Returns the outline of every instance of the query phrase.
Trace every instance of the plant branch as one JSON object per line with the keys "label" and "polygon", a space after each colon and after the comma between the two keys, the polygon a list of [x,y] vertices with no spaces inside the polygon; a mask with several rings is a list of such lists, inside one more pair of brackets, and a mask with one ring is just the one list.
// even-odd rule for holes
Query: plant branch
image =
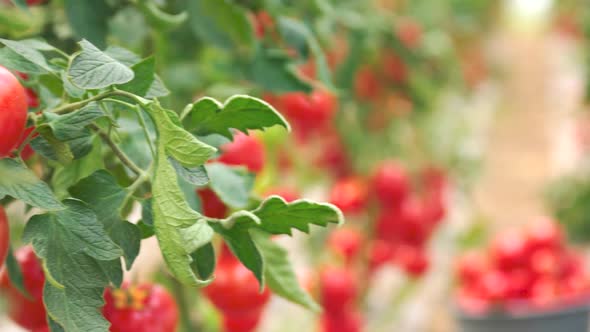
{"label": "plant branch", "polygon": [[134,163],[118,146],[114,143],[109,134],[104,131],[95,124],[90,124],[88,127],[98,134],[101,138],[111,149],[123,164],[126,166],[137,175],[143,176],[145,172]]}
{"label": "plant branch", "polygon": [[140,97],[132,93],[120,90],[113,90],[100,93],[96,95],[80,101],[62,106],[51,111],[57,114],[66,114],[74,111],[87,105],[92,102],[97,101],[113,96],[122,96],[130,98],[142,105],[144,105],[147,100]]}
{"label": "plant branch", "polygon": [[141,126],[148,145],[150,149],[153,158],[154,156],[155,158],[156,154],[155,149],[151,140],[144,117],[143,118],[142,110],[141,108],[136,106],[134,108],[136,111]]}

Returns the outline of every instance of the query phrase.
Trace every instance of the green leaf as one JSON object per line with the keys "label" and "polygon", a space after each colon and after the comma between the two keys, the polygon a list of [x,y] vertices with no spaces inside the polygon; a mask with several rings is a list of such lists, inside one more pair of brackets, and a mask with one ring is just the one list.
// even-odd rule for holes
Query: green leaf
{"label": "green leaf", "polygon": [[88,89],[98,89],[105,88],[112,85],[126,83],[130,81],[134,78],[134,74],[132,70],[100,50],[95,46],[86,40],[83,40],[79,43],[82,48],[81,52],[75,55],[68,70],[68,74],[75,85],[81,88]]}
{"label": "green leaf", "polygon": [[[263,273],[264,269],[264,263],[263,258],[253,239],[249,228],[240,226],[240,220],[233,227],[229,228],[223,227],[219,224],[214,224],[215,229],[223,238],[232,252],[242,263],[248,269],[253,272],[259,283],[260,289],[263,290],[265,281]],[[248,218],[241,218],[243,223]]]}
{"label": "green leaf", "polygon": [[245,133],[249,130],[254,129],[262,129],[278,125],[290,130],[290,126],[281,114],[277,111],[269,104],[257,98],[244,95],[235,95],[222,104],[211,98],[207,97],[202,98],[197,101],[190,110],[189,116],[184,121],[185,128],[197,135],[207,135],[216,133],[232,139],[233,135],[230,129],[236,129]]}
{"label": "green leaf", "polygon": [[248,19],[246,11],[238,5],[225,0],[191,0],[188,6],[188,10],[190,17],[190,26],[195,34],[201,39],[218,47],[230,50],[240,48],[250,49],[254,42],[254,36],[252,27]]}
{"label": "green leaf", "polygon": [[192,266],[196,273],[201,279],[206,280],[211,278],[215,269],[216,262],[215,258],[215,254],[213,246],[211,242],[209,242],[192,253],[191,256],[193,260]]}
{"label": "green leaf", "polygon": [[146,17],[152,25],[156,27],[160,30],[173,29],[178,27],[184,23],[188,19],[188,15],[185,11],[178,14],[170,14],[163,11],[159,8],[155,2],[149,1],[141,1],[138,5]]}
{"label": "green leaf", "polygon": [[72,136],[77,135],[77,136],[65,141],[59,141],[50,130],[44,131],[39,127],[40,135],[35,138],[31,141],[31,146],[34,150],[45,158],[57,161],[63,164],[69,164],[72,160],[81,158],[88,154],[92,149],[92,144],[94,136],[89,130],[85,129],[69,134]]}
{"label": "green leaf", "polygon": [[332,85],[330,76],[330,72],[325,55],[318,41],[313,34],[303,23],[287,17],[280,17],[278,21],[278,28],[280,32],[287,41],[288,42],[293,41],[291,45],[301,47],[301,42],[304,41],[314,57],[318,77],[325,85],[330,86]]}
{"label": "green leaf", "polygon": [[23,10],[28,10],[28,6],[26,2],[26,0],[11,0],[12,3],[19,8]]}
{"label": "green leaf", "polygon": [[259,207],[251,212],[260,219],[260,223],[259,228],[271,234],[284,234],[291,235],[293,228],[309,234],[309,225],[315,225],[325,227],[330,223],[341,224],[345,221],[341,211],[332,204],[324,203],[318,203],[303,199],[298,200],[288,203],[279,196],[271,196],[264,200]]}
{"label": "green leaf", "polygon": [[141,96],[145,96],[154,82],[155,80],[155,61],[154,57],[148,57],[140,62],[135,64],[131,67],[134,73],[134,78],[129,82],[119,86],[119,89],[130,92],[137,95]]}
{"label": "green leaf", "polygon": [[42,41],[33,39],[29,39],[18,41],[9,40],[0,38],[0,42],[13,51],[32,63],[49,72],[54,72],[59,70],[59,67],[48,62],[42,51],[54,51],[54,47]]}
{"label": "green leaf", "polygon": [[64,4],[66,15],[71,26],[73,32],[77,37],[86,39],[101,48],[106,47],[106,38],[108,30],[108,20],[111,14],[111,10],[106,1],[84,0],[65,0]]}
{"label": "green leaf", "polygon": [[129,50],[125,48],[120,47],[111,45],[103,52],[110,57],[125,65],[130,67],[140,62],[141,58],[136,54]]}
{"label": "green leaf", "polygon": [[43,68],[28,60],[11,49],[7,47],[0,49],[0,65],[10,69],[30,74],[43,74],[47,72]]}
{"label": "green leaf", "polygon": [[249,173],[244,167],[233,167],[219,163],[208,163],[205,167],[209,176],[211,188],[224,203],[233,208],[244,208],[248,206],[250,194],[253,187],[255,176],[253,173]]}
{"label": "green leaf", "polygon": [[31,299],[30,295],[25,286],[22,272],[17,260],[12,249],[12,246],[9,247],[5,262],[7,273],[11,283],[18,289],[18,291],[26,297]]}
{"label": "green leaf", "polygon": [[[35,224],[45,223],[44,228],[59,234],[54,234],[63,237],[63,242],[59,244],[71,253],[81,252],[97,260],[107,261],[119,258],[123,253],[121,249],[109,238],[102,223],[99,222],[96,215],[93,210],[81,201],[73,199],[66,199],[63,204],[67,207],[65,209],[46,214],[33,216],[28,223],[23,236],[23,241],[28,242],[32,241],[35,247],[39,244],[35,241],[40,234],[27,232],[30,223],[36,229]],[[50,272],[54,269],[59,269],[60,259],[58,256],[51,256],[55,261],[48,262],[48,268]]]}
{"label": "green leaf", "polygon": [[302,80],[298,75],[291,63],[292,59],[284,52],[276,50],[267,50],[260,48],[257,52],[252,62],[247,67],[251,80],[269,92],[281,93],[297,91],[311,92],[312,88],[310,84]]}
{"label": "green leaf", "polygon": [[106,116],[97,103],[90,103],[84,107],[73,112],[63,115],[57,115],[53,113],[44,113],[51,116],[50,120],[46,124],[52,128],[55,138],[61,141],[67,141],[79,137],[86,126],[92,123],[99,118]]}
{"label": "green leaf", "polygon": [[169,157],[169,162],[171,163],[175,170],[178,175],[191,184],[198,186],[202,186],[206,185],[209,181],[208,175],[204,166],[200,166],[192,168],[188,168],[183,166],[174,159]]}
{"label": "green leaf", "polygon": [[19,199],[32,206],[47,210],[59,210],[65,208],[57,199],[47,184],[37,178],[33,172],[28,169],[22,164],[12,159],[0,159],[0,199],[7,195],[17,199]]}
{"label": "green leaf", "polygon": [[170,92],[163,82],[161,78],[157,75],[156,75],[154,80],[148,90],[145,96],[145,98],[151,99],[156,98],[168,96]]}
{"label": "green leaf", "polygon": [[162,109],[159,105],[153,104],[149,111],[153,121],[156,125],[159,136],[159,141],[164,149],[166,154],[172,157],[182,165],[188,168],[201,166],[210,158],[214,155],[216,149],[200,141],[188,132],[178,125],[179,120],[175,113]]}
{"label": "green leaf", "polygon": [[211,242],[214,232],[205,219],[201,219],[192,225],[186,228],[179,229],[180,234],[181,234],[184,240],[184,245],[187,252],[191,253]]}
{"label": "green leaf", "polygon": [[113,224],[109,231],[109,235],[114,242],[123,249],[126,265],[126,269],[130,270],[133,263],[139,254],[141,238],[141,232],[138,226],[126,221],[119,220]]}
{"label": "green leaf", "polygon": [[304,291],[300,285],[291,263],[289,260],[287,251],[272,241],[267,233],[259,232],[253,232],[253,238],[264,260],[264,274],[266,283],[273,293],[282,297],[290,301],[301,305],[315,312],[320,311],[320,307],[306,291]]}
{"label": "green leaf", "polygon": [[52,184],[54,189],[59,197],[66,197],[68,189],[82,179],[90,175],[97,170],[104,168],[104,164],[102,154],[100,141],[95,137],[91,152],[87,155],[64,166],[60,165],[56,166],[52,179]]}

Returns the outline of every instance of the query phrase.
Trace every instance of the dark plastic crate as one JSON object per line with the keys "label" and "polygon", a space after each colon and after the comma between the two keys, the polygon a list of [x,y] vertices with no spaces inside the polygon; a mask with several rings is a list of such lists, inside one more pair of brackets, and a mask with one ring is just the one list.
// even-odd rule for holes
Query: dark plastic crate
{"label": "dark plastic crate", "polygon": [[489,315],[476,316],[457,311],[456,315],[460,332],[589,332],[589,312],[590,306],[587,304],[572,307],[548,311],[523,313],[514,314],[497,312]]}

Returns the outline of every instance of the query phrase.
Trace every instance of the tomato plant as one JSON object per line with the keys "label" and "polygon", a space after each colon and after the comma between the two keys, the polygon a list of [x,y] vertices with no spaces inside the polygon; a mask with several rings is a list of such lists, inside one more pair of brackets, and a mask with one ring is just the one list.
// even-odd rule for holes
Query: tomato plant
{"label": "tomato plant", "polygon": [[2,87],[0,94],[0,133],[2,133],[2,141],[0,144],[0,157],[6,157],[15,148],[17,143],[20,139],[24,131],[25,127],[27,112],[27,98],[24,89],[15,76],[5,68],[0,66],[0,80]]}

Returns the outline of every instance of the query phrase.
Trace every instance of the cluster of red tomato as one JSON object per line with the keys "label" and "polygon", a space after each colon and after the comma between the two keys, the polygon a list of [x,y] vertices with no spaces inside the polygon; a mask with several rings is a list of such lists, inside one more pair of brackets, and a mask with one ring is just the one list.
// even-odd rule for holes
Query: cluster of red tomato
{"label": "cluster of red tomato", "polygon": [[226,246],[223,246],[216,269],[214,282],[202,291],[222,314],[224,331],[229,332],[247,332],[254,331],[259,323],[265,306],[269,300],[271,295],[270,291],[266,286],[261,293],[258,286],[259,284],[252,272],[247,269],[229,250]]}
{"label": "cluster of red tomato", "polygon": [[[410,179],[404,168],[395,161],[383,161],[376,169],[369,184],[363,179],[356,177],[338,180],[332,189],[330,201],[348,215],[366,211],[371,200],[377,203],[377,216],[369,243],[368,257],[371,271],[389,262],[393,262],[403,268],[409,275],[417,277],[425,273],[429,265],[428,257],[425,249],[428,239],[446,214],[445,197],[447,182],[443,173],[433,169],[426,171],[421,178],[421,193],[412,192]],[[343,229],[332,233],[330,243],[334,251],[339,252],[348,260],[352,259],[362,245],[363,238],[361,234],[351,229]],[[373,198],[368,192],[374,193]]]}
{"label": "cluster of red tomato", "polygon": [[[154,284],[132,285],[125,284],[119,289],[113,289],[107,288],[104,295],[106,303],[103,309],[104,316],[111,324],[110,332],[136,332],[145,331],[166,332],[175,331],[178,321],[178,310],[175,302],[171,295],[162,287]],[[42,300],[45,276],[39,260],[30,246],[26,246],[19,249],[15,254],[18,263],[22,272],[24,285],[28,295],[23,295],[11,282],[5,268],[0,275],[0,291],[9,303],[8,310],[9,317],[20,326],[34,332],[43,332],[48,331],[45,308]]]}
{"label": "cluster of red tomato", "polygon": [[499,234],[494,240],[485,255],[479,252],[470,252],[459,258],[457,266],[457,274],[460,285],[458,292],[458,303],[464,311],[474,314],[484,314],[493,309],[512,310],[550,308],[571,304],[588,299],[590,295],[590,276],[586,270],[583,257],[565,245],[563,233],[557,224],[548,219],[540,219],[531,225],[524,231],[510,231]]}

